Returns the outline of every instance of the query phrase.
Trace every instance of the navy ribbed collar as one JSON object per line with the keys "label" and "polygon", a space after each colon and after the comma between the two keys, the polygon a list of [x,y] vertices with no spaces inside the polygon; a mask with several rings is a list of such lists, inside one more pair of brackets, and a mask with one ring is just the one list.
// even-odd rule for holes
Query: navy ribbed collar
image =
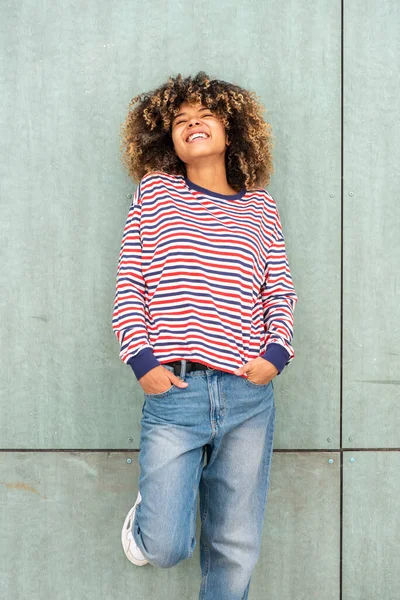
{"label": "navy ribbed collar", "polygon": [[229,200],[233,200],[242,198],[246,192],[246,188],[242,188],[238,193],[229,195],[221,194],[200,186],[194,183],[185,176],[184,175],[184,179],[188,187],[201,193],[223,199]]}

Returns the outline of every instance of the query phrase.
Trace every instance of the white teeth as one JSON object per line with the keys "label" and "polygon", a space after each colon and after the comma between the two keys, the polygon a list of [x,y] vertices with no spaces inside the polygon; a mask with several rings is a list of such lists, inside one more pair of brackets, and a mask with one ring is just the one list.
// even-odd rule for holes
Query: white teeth
{"label": "white teeth", "polygon": [[205,138],[209,136],[208,135],[204,133],[195,133],[188,137],[187,142],[189,142],[197,137],[201,137]]}

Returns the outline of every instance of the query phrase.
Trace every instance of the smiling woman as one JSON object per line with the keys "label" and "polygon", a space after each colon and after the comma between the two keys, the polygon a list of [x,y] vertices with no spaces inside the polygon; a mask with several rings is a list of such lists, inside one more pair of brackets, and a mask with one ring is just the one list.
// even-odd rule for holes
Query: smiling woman
{"label": "smiling woman", "polygon": [[141,424],[139,489],[137,499],[125,518],[121,534],[124,553],[133,564],[171,567],[192,555],[195,545],[197,493],[200,489],[200,511],[203,516],[200,539],[201,586],[199,600],[247,600],[251,575],[259,555],[272,452],[275,412],[273,379],[292,361],[293,313],[297,298],[291,277],[278,208],[265,187],[272,171],[270,126],[262,119],[262,106],[251,92],[230,83],[211,79],[202,71],[194,79],[170,78],[167,83],[154,91],[135,97],[123,128],[124,161],[133,180],[140,180],[129,210],[120,251],[112,325],[120,344],[120,357],[132,369],[144,392]]}
{"label": "smiling woman", "polygon": [[[231,193],[245,188],[249,189],[267,186],[273,171],[272,158],[272,138],[271,127],[264,119],[264,107],[255,93],[232,83],[210,78],[203,70],[194,77],[169,77],[168,81],[157,89],[137,95],[131,100],[127,117],[121,128],[122,160],[133,180],[138,181],[148,172],[157,171],[187,176],[200,185],[210,186],[218,181],[221,193]],[[198,177],[199,158],[209,155],[208,164],[214,164],[218,156],[226,172],[225,181],[220,179],[221,171],[205,180]],[[204,132],[209,136],[188,146],[187,135],[196,131]]]}

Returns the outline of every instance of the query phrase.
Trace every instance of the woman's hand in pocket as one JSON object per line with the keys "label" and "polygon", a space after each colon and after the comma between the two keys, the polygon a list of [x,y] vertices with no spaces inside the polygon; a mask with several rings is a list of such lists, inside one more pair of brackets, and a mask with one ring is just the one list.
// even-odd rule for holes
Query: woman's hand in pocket
{"label": "woman's hand in pocket", "polygon": [[234,371],[234,374],[238,376],[247,375],[247,379],[256,384],[260,385],[269,383],[279,372],[277,368],[269,361],[262,357],[258,357],[249,361]]}
{"label": "woman's hand in pocket", "polygon": [[161,365],[153,368],[140,378],[139,382],[145,394],[160,394],[167,391],[169,389],[174,385],[181,388],[185,388],[189,385],[173,373]]}

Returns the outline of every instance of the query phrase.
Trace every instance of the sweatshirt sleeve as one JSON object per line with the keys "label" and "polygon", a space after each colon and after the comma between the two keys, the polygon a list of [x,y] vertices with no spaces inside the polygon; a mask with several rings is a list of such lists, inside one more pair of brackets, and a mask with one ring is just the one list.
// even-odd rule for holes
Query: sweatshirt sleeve
{"label": "sweatshirt sleeve", "polygon": [[274,238],[268,249],[264,281],[261,290],[266,337],[265,343],[266,347],[265,351],[261,356],[275,365],[279,375],[285,366],[291,363],[295,355],[291,342],[293,337],[294,315],[294,310],[298,300],[292,279],[285,247],[285,242],[278,210],[276,207],[274,230]]}
{"label": "sweatshirt sleeve", "polygon": [[142,272],[142,247],[140,233],[141,211],[140,183],[135,192],[128,214],[123,234],[117,270],[116,289],[114,301],[112,321],[112,328],[120,344],[120,358],[124,363],[129,364],[138,380],[150,370],[160,364],[153,353],[153,349],[149,341],[146,325],[145,312],[145,283]]}

